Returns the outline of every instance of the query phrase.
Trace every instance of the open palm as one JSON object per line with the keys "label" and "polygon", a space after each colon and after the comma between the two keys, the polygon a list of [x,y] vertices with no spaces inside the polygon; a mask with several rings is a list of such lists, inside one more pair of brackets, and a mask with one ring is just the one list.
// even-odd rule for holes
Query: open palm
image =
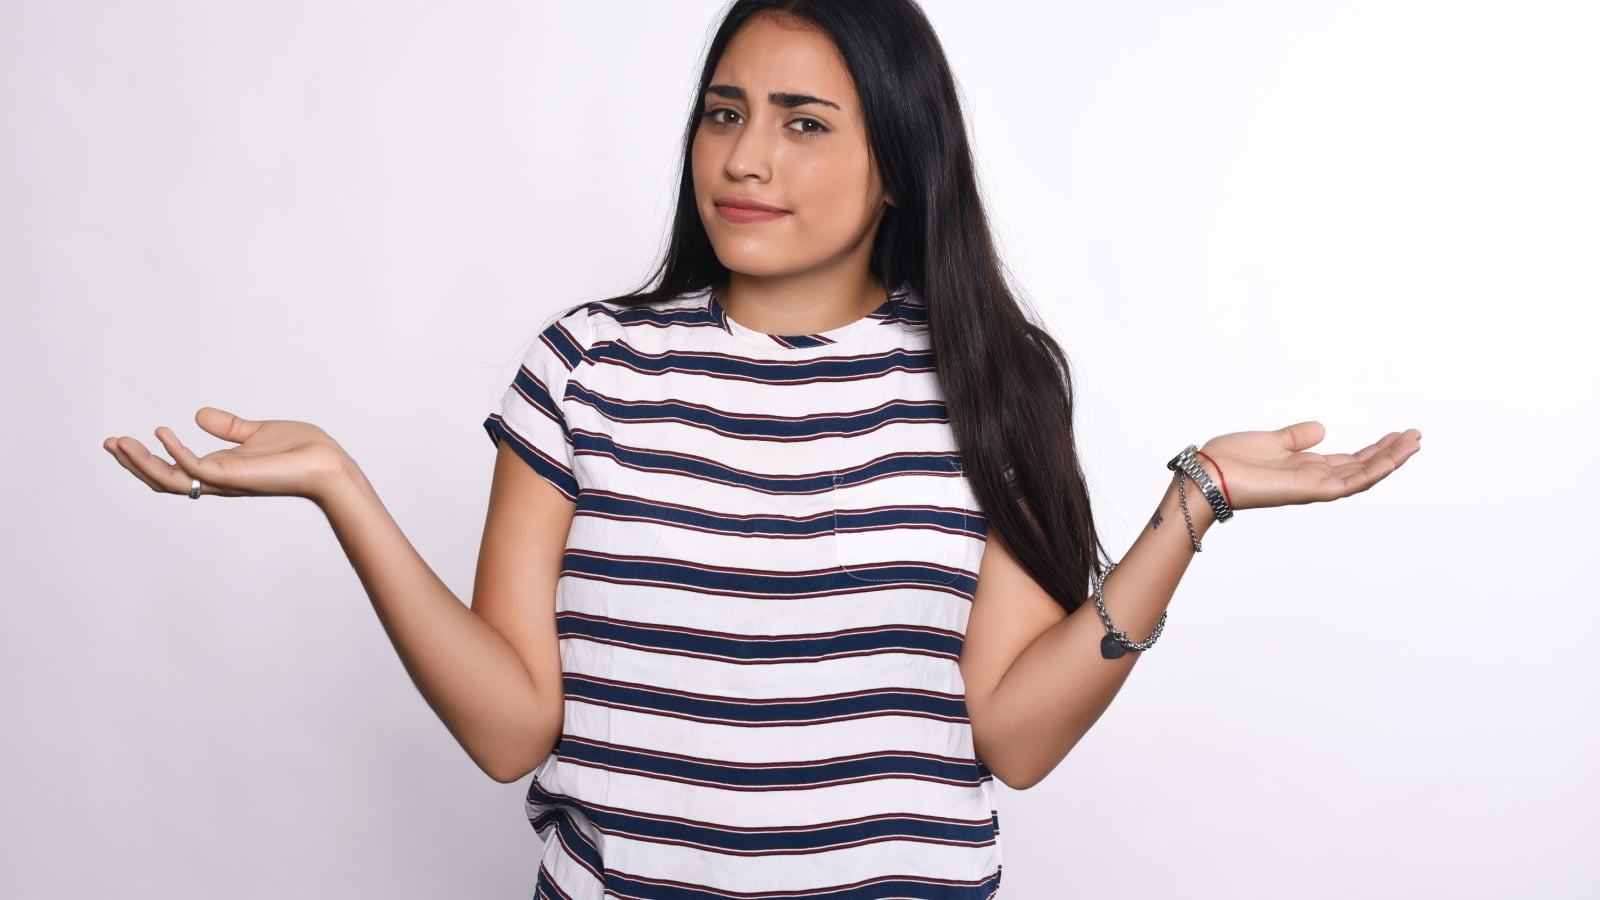
{"label": "open palm", "polygon": [[170,463],[150,452],[140,441],[130,437],[108,438],[103,446],[128,470],[156,492],[188,493],[194,478],[202,483],[204,493],[231,496],[289,495],[317,499],[344,473],[348,458],[340,446],[320,428],[309,423],[280,420],[253,421],[210,407],[197,411],[196,422],[207,433],[238,445],[197,457],[168,427],[157,428],[156,437],[173,459]]}
{"label": "open palm", "polygon": [[1222,471],[1232,506],[1236,509],[1261,508],[1332,500],[1362,492],[1389,475],[1420,449],[1420,432],[1414,429],[1391,433],[1355,453],[1325,454],[1309,452],[1326,434],[1321,423],[1304,422],[1274,431],[1237,432],[1212,439],[1202,449]]}

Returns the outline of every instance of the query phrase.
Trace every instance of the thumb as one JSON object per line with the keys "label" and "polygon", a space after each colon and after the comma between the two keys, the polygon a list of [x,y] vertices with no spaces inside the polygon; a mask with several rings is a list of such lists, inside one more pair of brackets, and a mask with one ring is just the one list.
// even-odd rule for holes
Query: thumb
{"label": "thumb", "polygon": [[1307,421],[1285,427],[1276,432],[1287,450],[1294,452],[1302,451],[1314,446],[1322,441],[1325,436],[1325,428],[1321,423],[1314,421]]}
{"label": "thumb", "polygon": [[205,407],[196,412],[195,419],[197,425],[211,435],[235,443],[242,443],[254,434],[260,427],[262,423],[245,419],[231,413],[213,407]]}

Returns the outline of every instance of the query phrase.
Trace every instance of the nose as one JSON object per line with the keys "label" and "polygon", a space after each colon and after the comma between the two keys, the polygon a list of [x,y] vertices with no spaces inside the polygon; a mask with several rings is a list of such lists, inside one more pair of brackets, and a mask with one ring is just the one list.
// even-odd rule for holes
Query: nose
{"label": "nose", "polygon": [[725,164],[725,173],[731,181],[753,180],[757,183],[766,183],[771,179],[774,142],[770,130],[764,123],[750,121],[740,128],[730,148]]}

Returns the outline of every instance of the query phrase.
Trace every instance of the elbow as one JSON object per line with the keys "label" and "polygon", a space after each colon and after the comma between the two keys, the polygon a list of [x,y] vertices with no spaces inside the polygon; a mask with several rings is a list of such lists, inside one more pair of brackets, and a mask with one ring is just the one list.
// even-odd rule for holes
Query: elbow
{"label": "elbow", "polygon": [[985,765],[989,772],[999,781],[1008,788],[1018,791],[1025,791],[1035,786],[1041,782],[1050,770],[1044,769],[1018,767],[1012,768],[996,768]]}
{"label": "elbow", "polygon": [[995,775],[1006,787],[1016,791],[1025,791],[1037,785],[1043,778],[1042,774],[1035,776],[1013,777],[1005,778]]}
{"label": "elbow", "polygon": [[542,721],[532,720],[534,727],[501,731],[491,734],[480,734],[470,742],[461,734],[456,734],[458,742],[477,766],[494,781],[504,784],[520,781],[541,765],[556,749],[560,741],[562,722],[559,706],[556,715]]}
{"label": "elbow", "polygon": [[526,759],[492,759],[473,756],[473,760],[484,773],[494,781],[504,784],[516,783],[528,775],[537,767],[537,762]]}
{"label": "elbow", "polygon": [[496,766],[479,762],[479,768],[493,780],[502,784],[510,784],[519,781],[530,772],[531,768],[520,766]]}
{"label": "elbow", "polygon": [[[526,742],[521,740],[495,747],[472,747],[462,744],[468,755],[481,771],[495,781],[504,784],[517,782],[525,778],[532,772],[553,752],[556,741],[542,742]],[[530,746],[542,746],[542,751],[528,751]]]}
{"label": "elbow", "polygon": [[987,753],[980,749],[977,754],[981,764],[993,777],[1008,788],[1019,791],[1027,790],[1041,783],[1065,757],[1066,752],[1057,753],[1043,748],[1025,746],[1013,741],[1007,742]]}

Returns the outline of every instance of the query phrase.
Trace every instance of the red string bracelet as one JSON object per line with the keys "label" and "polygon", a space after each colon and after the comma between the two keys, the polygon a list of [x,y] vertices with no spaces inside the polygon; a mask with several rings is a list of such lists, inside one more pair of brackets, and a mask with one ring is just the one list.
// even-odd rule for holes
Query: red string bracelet
{"label": "red string bracelet", "polygon": [[1229,494],[1224,474],[1222,468],[1216,462],[1216,461],[1202,451],[1196,451],[1196,454],[1210,463],[1217,472],[1222,492],[1230,507],[1232,507],[1233,503]]}

